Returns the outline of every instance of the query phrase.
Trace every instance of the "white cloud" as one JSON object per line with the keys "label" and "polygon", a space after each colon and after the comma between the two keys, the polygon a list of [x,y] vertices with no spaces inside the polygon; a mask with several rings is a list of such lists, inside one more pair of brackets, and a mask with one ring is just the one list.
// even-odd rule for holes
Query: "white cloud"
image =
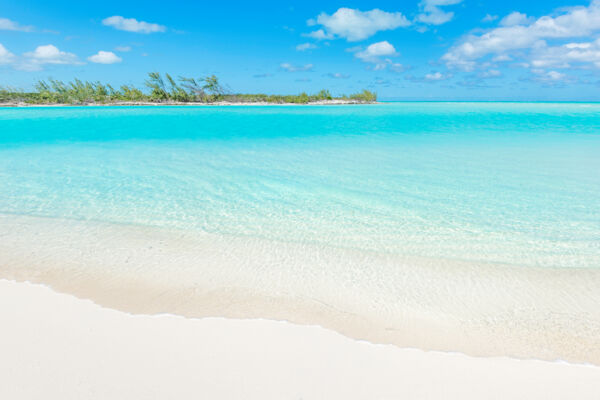
{"label": "white cloud", "polygon": [[498,17],[497,15],[486,14],[486,15],[482,20],[482,22],[490,22],[494,21],[499,18]]}
{"label": "white cloud", "polygon": [[316,25],[321,25],[326,30],[320,29],[307,35],[319,39],[331,39],[335,37],[344,38],[350,41],[358,41],[366,39],[372,36],[379,31],[392,30],[401,27],[405,27],[411,25],[408,20],[401,12],[388,12],[377,9],[364,12],[357,9],[343,8],[339,8],[334,14],[330,15],[322,13],[314,20],[308,20],[309,26]]}
{"label": "white cloud", "polygon": [[491,70],[482,71],[477,74],[477,77],[481,79],[494,78],[498,78],[502,76],[502,75],[501,71],[494,69],[489,69]]}
{"label": "white cloud", "polygon": [[600,38],[595,41],[591,42],[572,42],[557,46],[548,46],[544,44],[534,47],[531,56],[531,65],[536,68],[569,68],[573,66],[578,66],[582,67],[587,65],[591,65],[600,69]]}
{"label": "white cloud", "polygon": [[502,26],[506,26],[525,25],[531,23],[534,19],[533,17],[529,17],[525,14],[515,11],[504,17],[498,24]]}
{"label": "white cloud", "polygon": [[289,63],[282,63],[281,65],[280,63],[280,68],[288,72],[301,72],[312,71],[313,67],[314,67],[313,64],[306,64],[302,66],[296,66]]}
{"label": "white cloud", "polygon": [[162,25],[137,20],[133,18],[125,18],[121,16],[113,16],[103,19],[102,24],[106,26],[110,26],[116,29],[130,32],[145,33],[145,34],[157,32],[162,32],[166,31],[166,27]]}
{"label": "white cloud", "polygon": [[417,76],[409,75],[405,76],[405,79],[409,80],[416,83],[431,83],[445,80],[449,79],[453,77],[453,75],[449,73],[445,74],[437,71],[433,72],[423,75],[425,76]]}
{"label": "white cloud", "polygon": [[426,81],[432,82],[435,81],[439,81],[448,79],[453,75],[447,74],[443,74],[440,72],[431,72],[433,73],[426,74],[423,79]]}
{"label": "white cloud", "polygon": [[493,63],[494,62],[497,62],[512,61],[512,57],[509,56],[505,54],[500,54],[492,58]]}
{"label": "white cloud", "polygon": [[61,51],[55,46],[50,44],[48,45],[39,46],[32,52],[28,52],[24,53],[22,62],[15,67],[18,69],[28,70],[32,71],[41,70],[43,66],[47,64],[62,65],[78,65],[82,64],[75,54]]}
{"label": "white cloud", "polygon": [[394,63],[390,57],[394,57],[399,55],[393,45],[386,41],[382,41],[369,45],[365,50],[359,47],[355,47],[346,50],[354,53],[355,57],[360,59],[364,62],[375,64],[371,68],[376,71],[388,69],[394,72],[402,72],[406,69],[401,63]]}
{"label": "white cloud", "polygon": [[532,78],[525,80],[531,80],[535,81],[540,82],[547,85],[561,85],[568,81],[572,81],[574,80],[564,73],[554,70],[546,71],[548,70],[532,68],[531,71],[534,74]]}
{"label": "white cloud", "polygon": [[384,60],[386,61],[388,69],[393,72],[399,73],[403,72],[407,70],[407,67],[400,63],[394,63],[389,59]]}
{"label": "white cloud", "polygon": [[5,65],[13,63],[15,59],[15,55],[9,51],[1,44],[0,45],[0,65]]}
{"label": "white cloud", "polygon": [[454,16],[454,12],[446,12],[439,7],[453,5],[463,2],[460,0],[423,0],[419,3],[419,7],[422,12],[416,16],[417,21],[427,24],[436,25],[440,25],[449,22]]}
{"label": "white cloud", "polygon": [[115,46],[115,51],[122,52],[128,52],[132,50],[133,49],[129,46],[117,46],[116,48]]}
{"label": "white cloud", "polygon": [[296,46],[296,50],[299,51],[304,51],[317,48],[318,47],[314,44],[310,43],[302,43],[304,44],[299,44]]}
{"label": "white cloud", "polygon": [[561,80],[565,78],[566,78],[566,74],[555,71],[549,71],[544,75],[549,78],[547,79],[556,80]]}
{"label": "white cloud", "polygon": [[370,45],[364,50],[355,52],[355,56],[366,62],[370,62],[374,63],[379,62],[380,57],[385,56],[392,56],[397,55],[397,53],[393,45],[392,45],[387,41],[381,41]]}
{"label": "white cloud", "polygon": [[0,18],[0,30],[20,31],[25,32],[31,32],[35,29],[31,26],[22,26],[17,23],[6,18]]}
{"label": "white cloud", "polygon": [[305,34],[303,34],[303,36],[310,37],[319,40],[329,40],[334,39],[334,35],[327,33],[322,29],[318,29],[318,30]]}
{"label": "white cloud", "polygon": [[[555,40],[589,36],[600,30],[600,0],[593,0],[588,7],[579,6],[567,9],[562,14],[555,17],[545,16],[524,25],[501,26],[481,35],[468,35],[458,44],[452,47],[441,59],[450,67],[457,67],[466,70],[474,70],[478,60],[486,56],[491,55],[510,57],[512,52],[529,50],[546,46],[546,40]],[[523,21],[522,17],[514,16],[507,22]]]}
{"label": "white cloud", "polygon": [[349,51],[354,52],[355,57],[360,59],[364,62],[375,64],[372,69],[377,71],[387,69],[396,72],[401,72],[405,70],[404,66],[398,63],[394,63],[389,57],[393,57],[399,55],[394,46],[387,41],[380,41],[382,42],[377,42],[370,45],[365,49],[359,47],[355,47],[346,50]]}
{"label": "white cloud", "polygon": [[105,64],[111,64],[118,63],[122,61],[122,59],[112,52],[108,51],[99,51],[98,53],[91,56],[86,59],[94,63]]}

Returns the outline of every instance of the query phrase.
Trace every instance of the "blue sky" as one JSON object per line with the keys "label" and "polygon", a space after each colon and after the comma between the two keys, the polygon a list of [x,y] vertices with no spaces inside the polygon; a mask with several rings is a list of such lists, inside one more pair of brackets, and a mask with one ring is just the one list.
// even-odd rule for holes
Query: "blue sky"
{"label": "blue sky", "polygon": [[25,0],[15,1],[0,0],[0,85],[31,88],[33,82],[42,78],[101,80],[115,85],[132,83],[141,86],[146,72],[153,71],[196,77],[215,73],[234,92],[297,93],[301,91],[313,92],[327,87],[335,94],[355,92],[365,87],[374,90],[384,99],[429,100],[600,100],[600,0],[489,1],[468,0],[362,1],[329,2],[308,0],[300,2],[270,1],[255,2],[114,1],[90,2]]}

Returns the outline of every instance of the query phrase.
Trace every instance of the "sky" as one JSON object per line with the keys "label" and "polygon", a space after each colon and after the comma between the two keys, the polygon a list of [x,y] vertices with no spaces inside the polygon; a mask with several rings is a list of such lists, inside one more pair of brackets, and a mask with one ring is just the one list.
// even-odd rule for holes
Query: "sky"
{"label": "sky", "polygon": [[99,80],[113,85],[132,84],[142,87],[147,71],[167,72],[174,76],[200,77],[215,73],[232,93],[311,93],[327,87],[333,94],[353,93],[365,88],[377,92],[381,100],[555,100],[600,101],[600,0],[536,0],[522,1],[458,0],[280,1],[114,1],[89,2],[58,0],[0,0],[0,86],[30,89],[37,80],[45,78]]}

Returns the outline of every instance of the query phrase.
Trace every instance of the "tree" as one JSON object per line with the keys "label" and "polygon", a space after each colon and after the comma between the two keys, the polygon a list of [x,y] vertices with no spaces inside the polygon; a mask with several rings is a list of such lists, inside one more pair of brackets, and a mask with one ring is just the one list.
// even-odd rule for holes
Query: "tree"
{"label": "tree", "polygon": [[148,72],[148,78],[145,82],[145,86],[151,89],[151,98],[159,100],[168,100],[169,96],[165,88],[164,82],[159,72]]}
{"label": "tree", "polygon": [[213,94],[214,97],[217,98],[223,95],[225,91],[221,84],[220,84],[217,76],[213,75],[203,78],[202,80],[205,84],[201,87],[209,93]]}
{"label": "tree", "polygon": [[203,88],[200,83],[202,80],[201,78],[198,82],[196,79],[181,76],[177,79],[182,83],[182,87],[187,90],[188,95],[193,99],[202,101],[206,98],[206,94]]}
{"label": "tree", "polygon": [[170,90],[168,94],[171,99],[178,101],[184,101],[184,102],[188,100],[187,97],[188,97],[186,91],[178,85],[177,84],[173,78],[167,73],[165,74],[166,78],[169,83],[170,87]]}

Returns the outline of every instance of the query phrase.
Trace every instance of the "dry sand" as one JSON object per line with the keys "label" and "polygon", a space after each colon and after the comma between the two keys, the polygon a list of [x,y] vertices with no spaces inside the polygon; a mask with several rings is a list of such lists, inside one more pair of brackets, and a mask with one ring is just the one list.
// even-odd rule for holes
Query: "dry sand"
{"label": "dry sand", "polygon": [[264,320],[239,320],[218,318],[190,319],[168,315],[153,316],[133,315],[100,307],[90,301],[56,293],[44,286],[0,280],[0,399],[78,399],[261,399],[345,399],[600,399],[600,367],[541,361],[523,361],[506,358],[476,358],[463,355],[407,349],[353,340],[316,326],[299,326],[288,323]]}
{"label": "dry sand", "polygon": [[368,104],[377,104],[377,102],[368,102],[353,100],[334,99],[332,100],[322,100],[305,103],[281,103],[259,102],[233,102],[229,101],[205,102],[178,102],[174,101],[162,102],[126,101],[122,101],[102,103],[61,104],[63,103],[49,104],[41,103],[41,104],[18,102],[8,102],[0,103],[0,107],[63,107],[86,106],[163,106],[263,106],[267,105],[272,106],[294,106],[317,105],[345,105]]}

